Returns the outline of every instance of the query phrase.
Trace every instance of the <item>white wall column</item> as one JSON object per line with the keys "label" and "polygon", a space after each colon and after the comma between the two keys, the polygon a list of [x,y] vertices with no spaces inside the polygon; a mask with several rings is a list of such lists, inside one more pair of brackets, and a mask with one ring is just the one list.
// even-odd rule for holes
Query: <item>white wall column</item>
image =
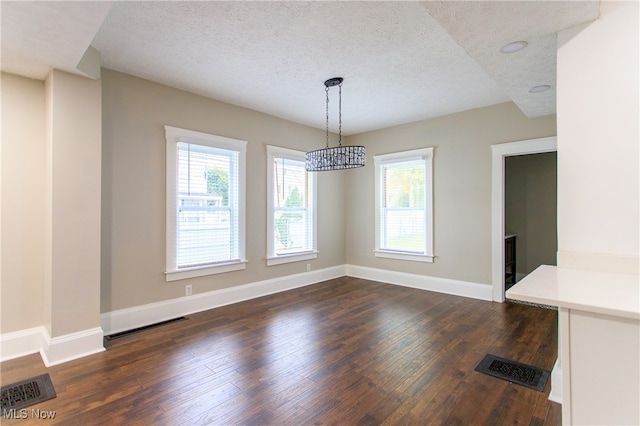
{"label": "white wall column", "polygon": [[51,365],[103,350],[102,333],[100,326],[100,235],[101,193],[101,82],[53,70],[45,82],[47,140],[45,159],[45,180],[46,184],[44,324],[46,332],[42,353],[45,363]]}

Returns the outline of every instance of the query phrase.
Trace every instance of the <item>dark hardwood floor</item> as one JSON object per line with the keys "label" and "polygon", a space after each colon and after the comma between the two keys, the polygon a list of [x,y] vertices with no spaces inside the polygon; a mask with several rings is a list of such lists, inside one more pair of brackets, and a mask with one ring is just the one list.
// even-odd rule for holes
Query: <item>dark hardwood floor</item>
{"label": "dark hardwood floor", "polygon": [[543,393],[474,371],[486,353],[551,370],[557,354],[557,313],[553,310],[511,303],[499,304],[346,277],[192,315],[188,319],[105,342],[107,351],[46,369],[37,354],[1,363],[1,384],[7,384],[48,372],[58,396],[27,409],[55,410],[55,420],[1,418],[2,424],[59,423],[67,425],[128,424],[304,425],[311,424],[354,425],[382,424],[393,425],[498,425],[507,424],[552,425],[561,424],[561,405],[548,401],[549,383]]}

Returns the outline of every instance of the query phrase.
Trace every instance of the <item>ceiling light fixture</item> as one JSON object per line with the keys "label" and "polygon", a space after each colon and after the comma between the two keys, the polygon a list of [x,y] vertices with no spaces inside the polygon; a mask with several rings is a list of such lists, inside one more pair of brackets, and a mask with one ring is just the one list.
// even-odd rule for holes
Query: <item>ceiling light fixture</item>
{"label": "ceiling light fixture", "polygon": [[502,47],[501,52],[507,54],[518,52],[528,46],[528,42],[524,41],[517,41],[509,43]]}
{"label": "ceiling light fixture", "polygon": [[[325,148],[305,153],[305,165],[307,171],[323,171],[338,170],[361,167],[365,166],[365,146],[341,146],[341,139],[342,118],[341,105],[341,90],[343,78],[339,77],[335,77],[324,81],[326,96],[326,144]],[[337,147],[329,147],[329,87],[339,86],[339,142]]]}
{"label": "ceiling light fixture", "polygon": [[529,91],[529,93],[540,93],[550,89],[550,86],[548,85],[539,85],[532,87]]}

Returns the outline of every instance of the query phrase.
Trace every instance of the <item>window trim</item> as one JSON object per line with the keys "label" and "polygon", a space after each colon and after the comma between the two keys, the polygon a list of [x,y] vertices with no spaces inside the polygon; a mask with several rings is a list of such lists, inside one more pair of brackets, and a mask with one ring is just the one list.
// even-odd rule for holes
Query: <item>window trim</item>
{"label": "window trim", "polygon": [[[241,270],[246,268],[246,226],[245,218],[246,214],[245,204],[246,194],[246,151],[247,141],[229,138],[165,125],[166,149],[166,252],[165,277],[167,282],[209,275]],[[238,250],[239,260],[186,268],[177,269],[176,262],[177,255],[176,250],[176,224],[177,147],[178,142],[190,143],[238,152]]]}
{"label": "window trim", "polygon": [[[373,155],[375,171],[374,170],[375,181],[375,247],[374,251],[375,257],[411,261],[432,263],[435,257],[433,247],[433,147],[391,153],[378,155]],[[425,253],[415,253],[398,250],[392,250],[381,248],[380,242],[381,238],[381,232],[380,225],[382,205],[384,197],[384,189],[381,180],[381,170],[382,166],[392,163],[409,161],[419,159],[425,161]]]}
{"label": "window trim", "polygon": [[273,203],[274,195],[274,173],[272,165],[276,158],[281,158],[305,162],[305,152],[269,145],[266,146],[267,156],[267,246],[266,265],[270,266],[313,259],[317,258],[317,174],[306,172],[307,176],[311,183],[310,186],[314,189],[310,195],[309,200],[312,205],[312,250],[295,253],[290,253],[278,255],[275,251],[274,238],[274,207]]}

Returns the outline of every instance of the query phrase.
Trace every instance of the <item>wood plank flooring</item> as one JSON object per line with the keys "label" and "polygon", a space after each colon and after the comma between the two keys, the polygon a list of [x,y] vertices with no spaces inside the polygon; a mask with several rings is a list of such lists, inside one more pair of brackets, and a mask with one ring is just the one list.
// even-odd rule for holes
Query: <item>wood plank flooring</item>
{"label": "wood plank flooring", "polygon": [[37,354],[0,363],[2,385],[49,372],[58,397],[27,408],[56,412],[53,420],[1,418],[2,424],[75,424],[250,425],[500,425],[504,424],[555,425],[561,424],[561,405],[548,401],[549,383],[543,393],[473,371],[486,353],[551,370],[557,354],[557,313],[553,310],[511,303],[500,304],[441,294],[353,278],[345,277],[188,316],[189,319],[105,342],[107,351],[46,369]]}

